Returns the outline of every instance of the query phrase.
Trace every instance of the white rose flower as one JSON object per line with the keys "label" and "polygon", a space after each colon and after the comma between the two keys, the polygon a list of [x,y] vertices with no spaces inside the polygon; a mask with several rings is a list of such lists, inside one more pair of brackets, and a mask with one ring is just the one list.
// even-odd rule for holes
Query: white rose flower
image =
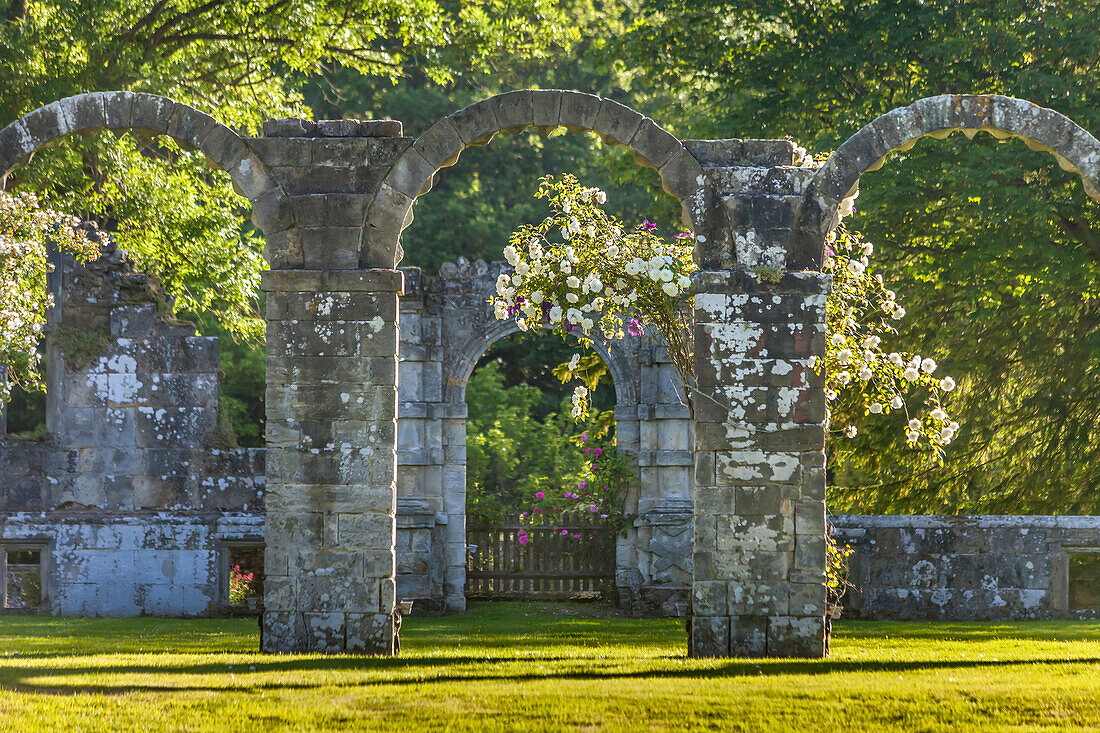
{"label": "white rose flower", "polygon": [[530,300],[536,305],[541,304],[544,300],[544,295],[541,290],[534,290],[530,295]]}
{"label": "white rose flower", "polygon": [[563,259],[559,264],[560,273],[568,275],[572,272],[572,267],[569,261]]}
{"label": "white rose flower", "polygon": [[888,360],[894,365],[899,367],[904,366],[904,360],[902,356],[897,352],[893,352],[888,355]]}
{"label": "white rose flower", "polygon": [[569,323],[578,324],[583,320],[583,314],[578,308],[569,308],[566,314],[566,319]]}
{"label": "white rose flower", "polygon": [[881,338],[875,335],[872,335],[865,338],[862,345],[867,349],[873,349],[878,347],[881,342]]}
{"label": "white rose flower", "polygon": [[886,313],[891,313],[896,307],[895,303],[891,300],[885,300],[881,305],[881,309]]}
{"label": "white rose flower", "polygon": [[511,279],[512,284],[518,288],[523,282],[523,276],[519,274],[514,274]]}
{"label": "white rose flower", "polygon": [[627,288],[627,284],[625,280],[621,278],[617,278],[615,282],[615,288],[618,290],[624,290]]}
{"label": "white rose flower", "polygon": [[581,320],[581,325],[583,329],[587,334],[592,328],[595,322],[590,318],[586,317]]}
{"label": "white rose flower", "polygon": [[892,318],[896,320],[900,320],[902,318],[906,315],[906,310],[902,307],[898,306],[892,313]]}
{"label": "white rose flower", "polygon": [[516,247],[509,245],[504,248],[503,253],[504,257],[511,262],[517,255]]}
{"label": "white rose flower", "polygon": [[860,379],[864,381],[869,381],[873,376],[872,370],[868,367],[864,366],[859,373]]}
{"label": "white rose flower", "polygon": [[947,419],[947,415],[945,411],[937,407],[930,413],[932,418],[936,420],[941,422]]}
{"label": "white rose flower", "polygon": [[496,282],[496,290],[498,295],[503,297],[506,288],[509,282],[509,276],[506,274],[501,274],[498,278]]}
{"label": "white rose flower", "polygon": [[911,366],[908,366],[903,373],[903,377],[909,381],[915,381],[920,377],[919,371],[915,368]]}
{"label": "white rose flower", "polygon": [[852,354],[850,349],[845,348],[840,350],[837,354],[836,358],[837,362],[841,365],[845,365],[849,364]]}
{"label": "white rose flower", "polygon": [[619,247],[615,244],[611,244],[607,249],[607,253],[609,257],[613,258],[617,257],[620,251]]}
{"label": "white rose flower", "polygon": [[667,269],[663,269],[661,272],[661,280],[667,283],[672,281],[674,276],[671,270]]}
{"label": "white rose flower", "polygon": [[921,421],[917,418],[913,418],[908,421],[908,428],[915,431],[920,429],[921,425]]}
{"label": "white rose flower", "polygon": [[572,355],[572,356],[568,364],[568,368],[571,372],[578,368],[580,360],[580,355],[576,353]]}
{"label": "white rose flower", "polygon": [[903,401],[901,397],[897,395],[891,398],[890,404],[891,408],[896,410],[901,409],[903,405]]}
{"label": "white rose flower", "polygon": [[909,441],[914,443],[918,441],[920,437],[920,433],[916,430],[912,430],[907,432],[907,437]]}
{"label": "white rose flower", "polygon": [[561,230],[561,234],[563,239],[568,240],[570,237],[570,232],[568,228],[564,226]]}
{"label": "white rose flower", "polygon": [[590,224],[587,228],[586,233],[591,238],[595,238],[597,231],[594,225]]}
{"label": "white rose flower", "polygon": [[845,386],[849,384],[851,380],[851,374],[847,371],[842,371],[837,375],[837,379],[840,384]]}
{"label": "white rose flower", "polygon": [[507,308],[503,301],[497,300],[494,304],[494,315],[496,319],[503,320],[507,318]]}
{"label": "white rose flower", "polygon": [[530,266],[527,262],[523,261],[519,261],[515,264],[516,272],[522,276],[527,276],[530,272]]}
{"label": "white rose flower", "polygon": [[682,275],[677,279],[677,284],[681,289],[685,289],[689,287],[691,283],[691,281],[689,277]]}
{"label": "white rose flower", "polygon": [[597,202],[602,205],[606,203],[607,199],[605,192],[598,190],[596,196]]}
{"label": "white rose flower", "polygon": [[566,286],[572,289],[576,289],[580,287],[581,282],[578,277],[574,275],[570,275],[566,280]]}
{"label": "white rose flower", "polygon": [[649,269],[648,276],[653,282],[658,282],[661,278],[661,272],[658,268],[654,267]]}
{"label": "white rose flower", "polygon": [[548,315],[551,323],[555,324],[560,323],[562,319],[563,311],[561,307],[555,304],[550,310]]}
{"label": "white rose flower", "polygon": [[846,437],[850,439],[856,437],[858,430],[854,425],[850,425],[845,428],[844,433]]}
{"label": "white rose flower", "polygon": [[961,428],[958,422],[951,422],[948,427],[954,432],[959,432],[957,431]]}
{"label": "white rose flower", "polygon": [[878,402],[872,402],[868,407],[869,411],[874,414],[879,414],[883,412],[883,405]]}
{"label": "white rose flower", "polygon": [[949,375],[940,380],[940,388],[945,392],[949,392],[953,390],[956,385],[955,381]]}
{"label": "white rose flower", "polygon": [[836,399],[837,393],[831,389],[827,388],[824,390],[827,400],[832,401]]}
{"label": "white rose flower", "polygon": [[831,341],[832,345],[836,346],[840,346],[844,344],[845,340],[844,335],[840,333],[832,335]]}
{"label": "white rose flower", "polygon": [[863,354],[864,360],[870,363],[873,363],[877,361],[877,356],[874,352],[870,350],[866,350]]}
{"label": "white rose flower", "polygon": [[920,366],[921,370],[926,373],[929,374],[933,373],[936,370],[937,366],[936,362],[930,358],[926,358],[921,361]]}
{"label": "white rose flower", "polygon": [[579,295],[573,292],[566,293],[566,299],[569,303],[576,304],[579,300]]}
{"label": "white rose flower", "polygon": [[670,297],[675,297],[679,291],[675,283],[667,282],[662,285],[662,291]]}

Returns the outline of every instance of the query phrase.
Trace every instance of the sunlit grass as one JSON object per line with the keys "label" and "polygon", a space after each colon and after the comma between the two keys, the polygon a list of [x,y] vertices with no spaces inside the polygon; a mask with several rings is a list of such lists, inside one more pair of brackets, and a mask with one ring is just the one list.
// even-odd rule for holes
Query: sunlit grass
{"label": "sunlit grass", "polygon": [[832,657],[823,661],[688,659],[682,621],[618,619],[591,605],[475,604],[467,615],[432,619],[406,618],[402,656],[395,659],[308,655],[265,656],[256,653],[257,631],[254,620],[221,620],[0,618],[0,730],[144,731],[331,730],[564,730],[601,728],[619,730],[700,729],[729,730],[881,729],[902,730],[1097,729],[1100,717],[1100,622],[1059,622],[1003,624],[838,623]]}

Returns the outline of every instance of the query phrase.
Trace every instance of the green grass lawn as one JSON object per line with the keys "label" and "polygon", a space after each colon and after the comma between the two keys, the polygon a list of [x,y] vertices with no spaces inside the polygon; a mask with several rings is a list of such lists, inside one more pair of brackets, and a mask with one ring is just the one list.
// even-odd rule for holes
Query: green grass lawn
{"label": "green grass lawn", "polygon": [[688,659],[682,621],[618,619],[586,605],[482,603],[463,616],[406,620],[401,658],[257,655],[256,624],[247,620],[0,618],[0,731],[97,731],[386,730],[564,730],[605,728],[623,730],[931,730],[1100,729],[1100,622],[958,623],[837,623],[831,659],[818,661]]}

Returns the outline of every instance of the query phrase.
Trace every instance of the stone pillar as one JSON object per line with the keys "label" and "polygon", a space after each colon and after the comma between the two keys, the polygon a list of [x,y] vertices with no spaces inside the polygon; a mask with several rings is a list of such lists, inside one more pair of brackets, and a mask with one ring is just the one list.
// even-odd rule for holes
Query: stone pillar
{"label": "stone pillar", "polygon": [[728,272],[701,272],[696,300],[696,427],[695,538],[691,651],[696,656],[779,656],[820,657],[824,654],[825,570],[824,394],[808,365],[809,357],[823,352],[826,280],[818,273],[788,273],[776,284],[761,282],[748,274]]}
{"label": "stone pillar", "polygon": [[394,654],[396,453],[398,300],[402,287],[402,273],[394,270],[282,270],[263,273],[267,299],[267,490],[264,652],[310,651]]}
{"label": "stone pillar", "polygon": [[809,357],[824,353],[827,278],[818,272],[788,271],[790,228],[812,169],[795,167],[794,145],[787,141],[726,140],[685,143],[701,163],[713,191],[704,232],[695,232],[700,270],[696,278],[695,319],[695,436],[694,543],[690,653],[696,656],[762,656],[819,657],[824,654],[825,574],[824,427],[825,400],[822,385],[809,366]]}

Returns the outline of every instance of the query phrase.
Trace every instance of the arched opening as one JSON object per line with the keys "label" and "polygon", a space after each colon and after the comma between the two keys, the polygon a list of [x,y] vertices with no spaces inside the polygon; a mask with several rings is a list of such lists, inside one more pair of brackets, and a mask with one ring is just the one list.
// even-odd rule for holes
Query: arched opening
{"label": "arched opening", "polygon": [[[840,517],[840,535],[853,543],[855,584],[863,590],[848,608],[871,618],[1014,619],[1086,611],[1083,588],[1095,577],[1095,542],[1066,548],[1036,528],[1056,525],[1051,515],[1096,513],[1091,491],[1100,462],[1089,437],[1098,429],[1093,397],[1097,389],[1095,278],[1098,253],[1091,241],[1097,224],[1096,185],[1100,146],[1089,134],[1058,113],[1004,97],[937,97],[897,110],[867,126],[844,145],[814,179],[819,203],[827,180],[835,181],[834,191],[850,197],[862,185],[856,213],[844,223],[863,232],[876,247],[874,261],[909,310],[890,349],[906,349],[933,357],[958,382],[949,412],[963,425],[942,466],[914,452],[892,450],[905,429],[901,413],[868,418],[855,439],[834,438],[830,452],[829,508],[835,512],[877,516]],[[861,179],[860,175],[882,165],[884,140],[891,140],[902,164]],[[852,151],[862,149],[872,164],[855,166]],[[943,141],[913,144],[926,135]]]}
{"label": "arched opening", "polygon": [[[403,541],[402,527],[417,522],[410,515],[439,506],[446,519],[446,529],[436,529],[445,547],[442,607],[458,611],[465,607],[467,481],[466,386],[481,356],[499,339],[516,330],[515,323],[495,321],[487,302],[502,263],[444,263],[435,286],[430,274],[440,256],[460,236],[451,234],[478,212],[459,209],[439,227],[417,232],[413,254],[404,264],[426,266],[424,273],[415,270],[412,289],[406,274],[406,294],[402,301],[402,353],[399,382],[398,467],[398,597],[414,587],[421,598],[431,593],[423,579],[430,564],[423,551],[417,554],[411,530]],[[616,574],[620,586],[631,590],[620,598],[626,607],[649,614],[673,615],[683,612],[690,583],[691,427],[674,372],[659,348],[648,344],[597,344],[596,351],[610,369],[617,395],[615,410],[617,445],[639,458],[640,487],[630,499],[630,521],[618,546]],[[675,141],[660,151],[648,147],[650,167],[657,168],[666,191],[673,188],[688,214],[703,194],[700,168],[680,144],[642,116],[591,95],[556,92],[523,92],[519,99],[540,99],[557,106],[525,122],[501,123],[505,100],[495,99],[467,108],[429,130],[395,163],[386,180],[417,194],[423,193],[441,165],[432,166],[425,157],[433,137],[475,118],[490,127],[470,143],[483,145],[498,129],[516,133],[533,125],[542,133],[564,126],[570,131],[595,131],[607,142],[622,144],[625,139],[637,159],[646,139]],[[368,217],[362,264],[380,266],[401,256],[395,236],[384,242],[369,222],[382,210],[395,211],[386,182],[370,207],[382,207]],[[472,166],[447,169],[440,194],[477,191],[478,180],[462,173],[481,164],[479,151]],[[533,168],[530,191],[511,191],[519,217],[542,218],[529,204],[538,175],[554,171]],[[473,259],[498,257],[506,241],[483,242],[484,250],[446,251]],[[441,347],[438,367],[421,350],[427,333]],[[412,295],[437,292],[438,311],[412,304]],[[641,602],[637,597],[642,587],[659,586],[662,600]],[[453,164],[467,143],[456,132],[452,142],[460,148],[440,163]],[[406,215],[413,199],[406,195],[408,206],[398,221],[398,231],[412,222]],[[438,463],[427,449],[437,437],[441,443]],[[577,105],[585,105],[584,124],[574,124]],[[560,142],[555,135],[539,145],[551,150]],[[605,182],[611,206],[615,199],[615,187]],[[441,405],[427,404],[437,388]],[[434,198],[426,197],[420,206],[430,206]],[[540,159],[570,158],[551,154]],[[511,219],[509,228],[525,223]],[[656,530],[649,518],[659,516]],[[638,410],[643,391],[645,408]]]}
{"label": "arched opening", "polygon": [[[257,287],[263,235],[283,233],[295,223],[284,193],[242,138],[203,113],[163,97],[130,93],[96,93],[73,96],[34,111],[0,131],[0,172],[9,188],[47,183],[59,208],[85,213],[80,192],[89,185],[90,152],[106,130],[119,136],[107,149],[132,153],[132,163],[150,173],[142,190],[114,192],[108,211],[94,211],[101,227],[102,255],[83,266],[70,257],[58,258],[48,280],[55,302],[48,316],[46,425],[49,431],[38,456],[6,456],[28,471],[4,497],[3,509],[46,518],[12,523],[4,541],[39,552],[46,611],[72,616],[217,615],[231,605],[233,559],[245,545],[262,547],[263,423],[242,434],[233,427],[223,390],[230,364],[240,366],[252,350],[230,338],[207,311],[220,312],[217,289]],[[178,320],[155,276],[137,242],[115,233],[126,213],[172,193],[157,185],[160,176],[173,176],[173,165],[197,157],[212,165],[211,180],[196,178],[194,196],[212,195],[204,186],[231,181],[236,192],[223,201],[211,226],[226,228],[226,239],[255,242],[248,268],[230,260],[218,273],[203,273],[201,228],[168,225],[148,234],[188,263],[170,275],[181,277],[176,292],[194,291],[205,274],[212,299],[195,298],[195,307],[179,307]],[[103,516],[109,514],[101,532],[113,533],[121,550],[144,551],[142,562],[156,571],[120,574],[111,569],[111,559],[80,540]],[[246,377],[253,380],[239,392],[263,395],[263,346]],[[67,178],[45,181],[38,171],[49,160],[68,159]],[[241,214],[250,210],[256,231],[241,226]],[[262,396],[245,420],[262,417]],[[183,196],[171,202],[182,209],[194,203]],[[145,535],[159,537],[152,546],[142,544]],[[6,451],[27,449],[7,444]]]}
{"label": "arched opening", "polygon": [[[607,373],[591,392],[591,411],[585,420],[577,423],[569,416],[572,385],[563,385],[551,371],[583,351],[581,346],[548,335],[509,333],[488,344],[463,386],[456,385],[453,394],[467,406],[466,465],[454,468],[466,471],[466,597],[480,599],[506,600],[527,598],[594,599],[616,602],[616,539],[627,540],[618,533],[617,518],[630,515],[627,504],[637,499],[636,445],[621,445],[623,462],[609,462],[616,451],[617,425],[614,416],[629,413],[628,405],[617,401],[615,376],[620,384],[631,375]],[[601,348],[585,363],[594,371],[607,368],[608,350]],[[629,439],[633,424],[624,431]]]}

